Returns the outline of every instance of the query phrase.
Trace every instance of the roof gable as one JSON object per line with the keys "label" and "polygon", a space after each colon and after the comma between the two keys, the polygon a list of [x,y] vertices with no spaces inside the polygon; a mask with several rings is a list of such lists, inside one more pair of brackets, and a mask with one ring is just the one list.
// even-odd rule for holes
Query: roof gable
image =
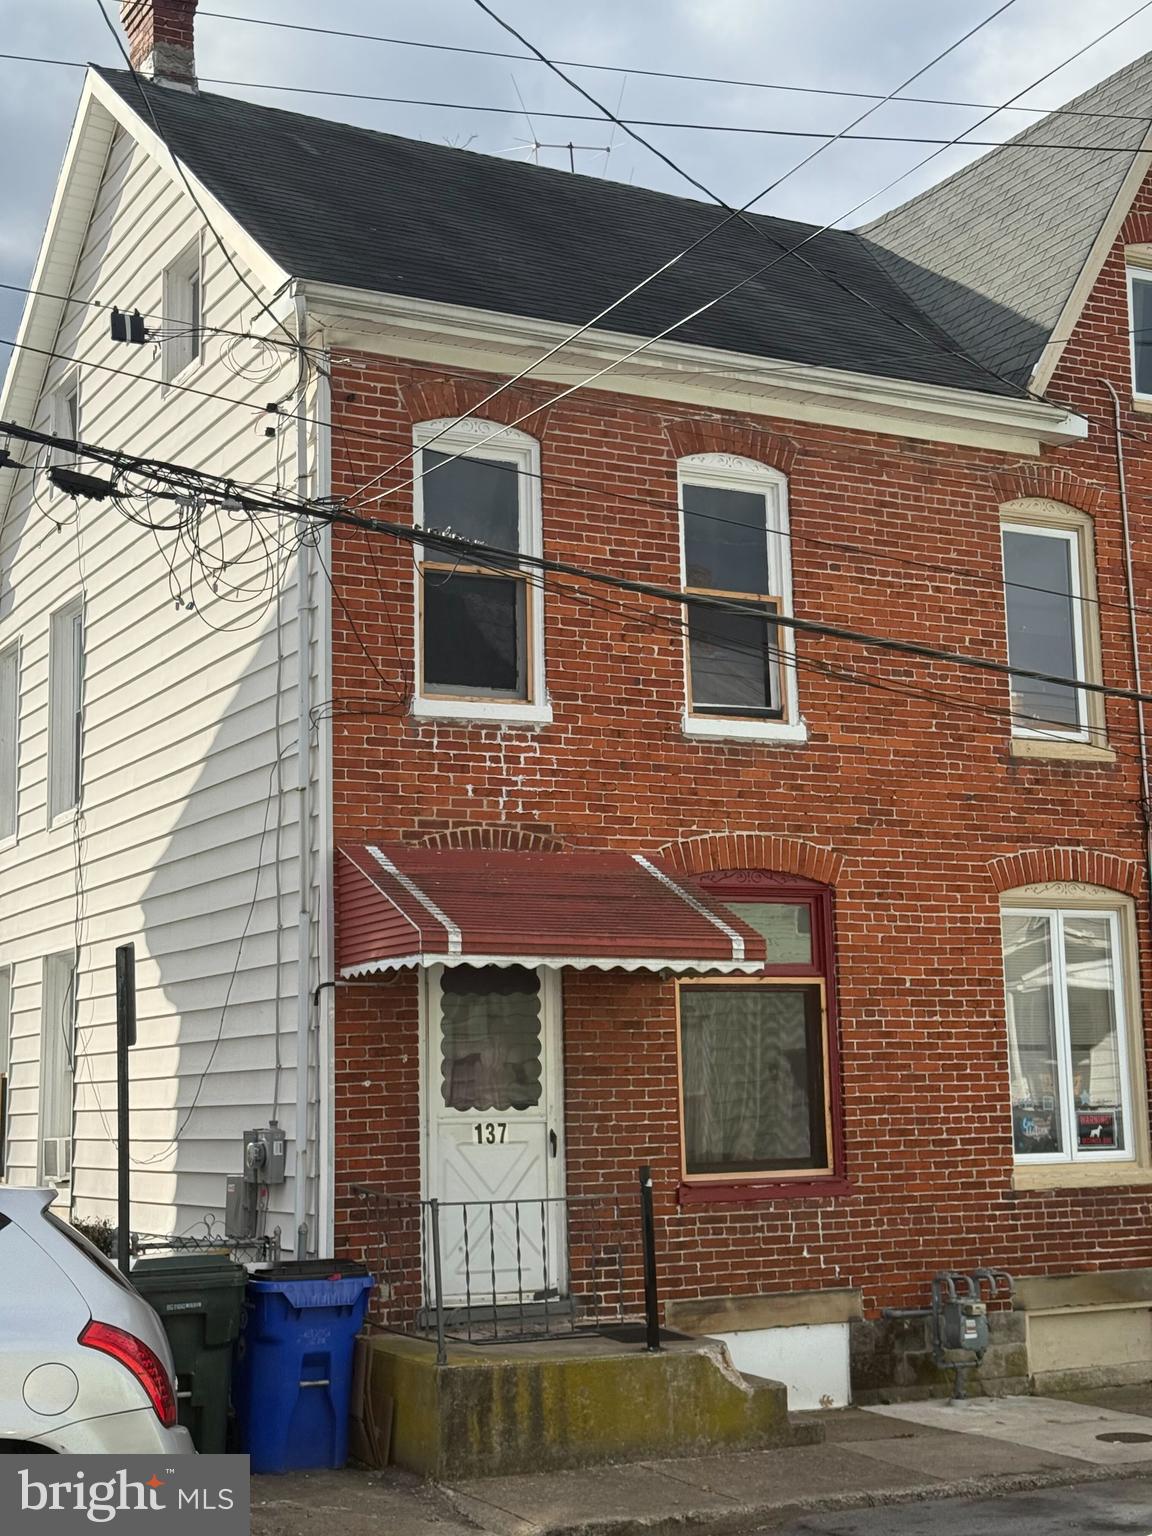
{"label": "roof gable", "polygon": [[1130,174],[1152,122],[1152,54],[1145,55],[1067,104],[1070,114],[1114,114],[1048,116],[945,180],[863,227],[860,232],[891,276],[966,352],[1022,384],[1028,381],[1071,296],[1101,230],[1122,195],[1132,196]]}

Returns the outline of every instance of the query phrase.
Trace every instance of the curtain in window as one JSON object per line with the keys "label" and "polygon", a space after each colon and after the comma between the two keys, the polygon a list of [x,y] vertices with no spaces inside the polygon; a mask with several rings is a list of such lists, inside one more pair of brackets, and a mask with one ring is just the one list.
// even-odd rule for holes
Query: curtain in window
{"label": "curtain in window", "polygon": [[826,1160],[820,1029],[820,998],[815,987],[685,987],[680,991],[686,1158],[688,1173],[741,1172],[823,1165]]}
{"label": "curtain in window", "polygon": [[453,968],[444,972],[441,983],[442,1095],[444,1104],[456,1110],[525,1110],[538,1104],[542,1095],[540,978],[533,970],[517,967]]}

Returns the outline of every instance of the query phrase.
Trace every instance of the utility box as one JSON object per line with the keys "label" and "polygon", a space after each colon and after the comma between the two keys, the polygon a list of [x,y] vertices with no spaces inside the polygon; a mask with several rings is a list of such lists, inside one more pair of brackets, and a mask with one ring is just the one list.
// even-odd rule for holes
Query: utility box
{"label": "utility box", "polygon": [[257,1187],[243,1174],[229,1175],[226,1182],[225,1232],[229,1238],[245,1240],[255,1237],[257,1221]]}
{"label": "utility box", "polygon": [[252,1184],[267,1185],[283,1183],[286,1176],[286,1138],[282,1128],[274,1124],[244,1132],[243,1166],[245,1178]]}
{"label": "utility box", "polygon": [[981,1301],[970,1299],[945,1300],[940,1310],[940,1338],[942,1347],[946,1350],[967,1350],[982,1356],[988,1347],[989,1337],[986,1305]]}

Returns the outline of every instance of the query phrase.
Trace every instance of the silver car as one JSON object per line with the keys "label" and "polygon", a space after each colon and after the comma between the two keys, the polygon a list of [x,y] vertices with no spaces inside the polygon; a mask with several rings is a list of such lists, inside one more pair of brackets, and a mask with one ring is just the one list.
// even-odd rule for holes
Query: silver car
{"label": "silver car", "polygon": [[194,1453],[189,1431],[177,1424],[173,1364],[168,1341],[157,1315],[120,1273],[85,1237],[51,1213],[55,1190],[0,1187],[0,1452],[33,1450],[62,1453]]}

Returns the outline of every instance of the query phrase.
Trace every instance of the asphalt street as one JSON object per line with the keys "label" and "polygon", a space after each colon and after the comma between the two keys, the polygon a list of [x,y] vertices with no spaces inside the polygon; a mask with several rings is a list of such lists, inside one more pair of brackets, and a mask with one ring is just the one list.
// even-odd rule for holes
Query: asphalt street
{"label": "asphalt street", "polygon": [[1152,1536],[1152,1481],[1134,1479],[1023,1492],[987,1499],[947,1499],[811,1516],[780,1526],[757,1527],[764,1536],[877,1536],[1007,1536],[1100,1536],[1123,1533]]}

